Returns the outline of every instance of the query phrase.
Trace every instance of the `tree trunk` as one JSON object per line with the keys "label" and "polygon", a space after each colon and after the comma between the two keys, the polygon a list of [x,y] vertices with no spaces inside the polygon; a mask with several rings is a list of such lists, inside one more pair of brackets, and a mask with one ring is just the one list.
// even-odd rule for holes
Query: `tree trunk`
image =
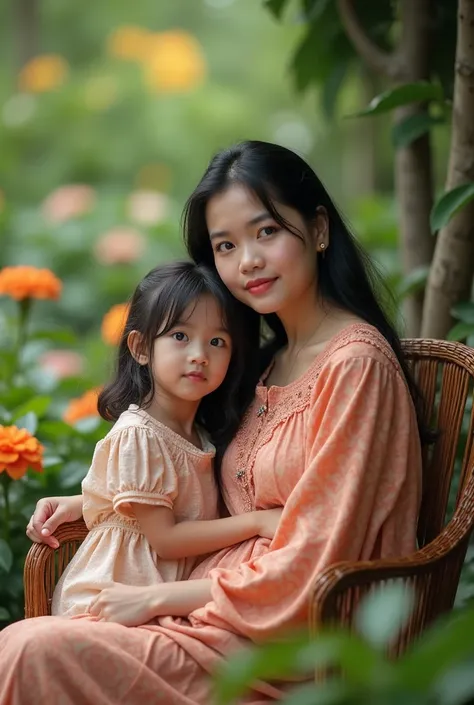
{"label": "tree trunk", "polygon": [[[427,337],[444,338],[452,325],[451,307],[457,302],[469,298],[474,271],[474,206],[472,202],[451,219],[451,221],[438,234],[433,262],[430,272],[423,313],[422,336]],[[458,31],[456,53],[451,144],[446,191],[468,182],[474,182],[474,0],[459,0],[458,9]]]}
{"label": "tree trunk", "polygon": [[[429,265],[433,256],[434,244],[429,221],[433,201],[432,188],[432,169],[430,135],[427,133],[405,147],[398,149],[395,156],[395,187],[400,209],[400,241],[403,270],[405,276],[418,267]],[[405,82],[412,82],[430,79],[430,63],[432,32],[432,0],[401,0],[400,7],[402,30],[399,50],[404,58],[405,68]],[[411,337],[418,336],[421,329],[423,305],[423,291],[404,300],[405,334]],[[404,120],[409,116],[426,112],[426,107],[418,105],[401,106],[395,113],[395,124]]]}
{"label": "tree trunk", "polygon": [[[347,33],[361,57],[371,69],[377,71],[395,83],[404,83],[430,79],[430,61],[433,23],[432,16],[432,0],[400,0],[401,37],[398,46],[392,55],[386,54],[373,44],[362,28],[355,13],[351,0],[337,0],[341,20]],[[432,203],[432,171],[430,138],[428,133],[406,147],[397,150],[395,158],[395,190],[400,209],[400,240],[403,270],[405,276],[417,267],[430,264],[434,245],[430,230],[429,219]],[[423,292],[405,300],[404,311],[406,329],[404,333],[410,336],[419,336],[422,320]],[[396,123],[411,115],[425,111],[426,107],[419,105],[400,107],[395,113]]]}
{"label": "tree trunk", "polygon": [[24,66],[30,59],[38,53],[39,47],[39,11],[38,0],[13,0],[13,9],[15,13],[15,34],[17,49],[18,63],[20,68]]}

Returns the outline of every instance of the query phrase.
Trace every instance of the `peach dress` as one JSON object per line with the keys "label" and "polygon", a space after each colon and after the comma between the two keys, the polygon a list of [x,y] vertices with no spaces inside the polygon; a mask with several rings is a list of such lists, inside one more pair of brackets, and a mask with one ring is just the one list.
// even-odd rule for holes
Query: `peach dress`
{"label": "peach dress", "polygon": [[82,484],[83,502],[83,515],[90,532],[60,579],[53,595],[52,614],[68,617],[86,613],[92,599],[100,590],[114,582],[139,586],[187,579],[197,561],[196,557],[177,560],[161,560],[153,551],[134,516],[130,502],[172,508],[177,523],[184,520],[206,520],[218,518],[218,495],[213,468],[214,448],[204,434],[200,432],[201,450],[136,406],[132,405],[120,417],[105,438],[97,444],[90,469]]}
{"label": "peach dress", "polygon": [[[258,385],[254,401],[224,459],[222,480],[225,499],[231,514],[285,504],[281,522],[272,542],[257,538],[225,550],[198,564],[190,578],[211,578],[213,600],[185,618],[162,617],[142,627],[126,628],[113,623],[93,622],[88,618],[72,620],[43,617],[14,624],[0,633],[0,704],[29,705],[32,691],[37,701],[70,705],[102,705],[158,703],[165,705],[212,704],[212,674],[218,665],[247,643],[269,641],[284,630],[306,625],[314,578],[335,561],[400,556],[414,551],[421,486],[421,455],[414,408],[395,356],[383,337],[371,326],[356,323],[335,336],[302,377],[283,388]],[[242,702],[257,705],[277,700],[293,685],[283,682],[258,683]]]}

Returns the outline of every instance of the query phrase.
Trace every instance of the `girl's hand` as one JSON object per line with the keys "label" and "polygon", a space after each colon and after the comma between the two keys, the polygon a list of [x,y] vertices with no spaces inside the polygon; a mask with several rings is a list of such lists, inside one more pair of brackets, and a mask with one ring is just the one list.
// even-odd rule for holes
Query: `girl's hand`
{"label": "girl's hand", "polygon": [[40,499],[37,503],[34,513],[30,519],[26,529],[26,534],[33,542],[44,543],[55,549],[60,545],[57,539],[52,535],[57,528],[63,523],[75,521],[82,517],[82,495],[78,495],[67,497],[56,497]]}
{"label": "girl's hand", "polygon": [[283,510],[283,508],[274,508],[276,509],[263,510],[259,511],[258,524],[258,533],[262,538],[273,539],[280,521]]}
{"label": "girl's hand", "polygon": [[114,622],[130,627],[143,625],[150,621],[156,614],[156,604],[159,585],[149,586],[130,586],[119,583],[113,583],[110,587],[104,588],[92,601],[89,607],[89,613],[101,621]]}

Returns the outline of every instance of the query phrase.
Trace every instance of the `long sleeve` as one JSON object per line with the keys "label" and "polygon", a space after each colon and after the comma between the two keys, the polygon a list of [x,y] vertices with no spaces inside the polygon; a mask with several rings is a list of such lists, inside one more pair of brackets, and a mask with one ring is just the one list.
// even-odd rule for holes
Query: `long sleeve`
{"label": "long sleeve", "polygon": [[268,553],[241,565],[235,570],[217,568],[211,572],[213,600],[197,616],[204,621],[257,641],[264,641],[287,629],[304,626],[307,618],[310,591],[316,575],[328,566],[341,560],[357,560],[406,554],[414,549],[421,480],[421,460],[415,413],[405,382],[392,362],[368,355],[330,359],[322,368],[311,396],[307,417],[305,447],[305,466],[287,500],[279,527]]}

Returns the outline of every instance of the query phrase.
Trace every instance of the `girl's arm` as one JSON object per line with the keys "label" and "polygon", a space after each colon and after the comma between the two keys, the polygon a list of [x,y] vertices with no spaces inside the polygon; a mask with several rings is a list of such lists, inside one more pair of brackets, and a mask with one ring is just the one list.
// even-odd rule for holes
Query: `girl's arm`
{"label": "girl's arm", "polygon": [[186,521],[176,524],[173,511],[167,507],[155,506],[136,503],[132,503],[133,510],[143,532],[152,548],[160,558],[167,560],[201,555],[213,552],[259,535],[271,539],[276,530],[282,509],[274,509],[250,512],[236,516],[213,520],[199,521]]}
{"label": "girl's arm", "polygon": [[89,607],[89,613],[100,620],[119,623],[129,627],[142,625],[159,616],[187,616],[193,611],[206,605],[211,599],[211,579],[198,579],[136,587],[117,583],[100,591],[92,601]]}

